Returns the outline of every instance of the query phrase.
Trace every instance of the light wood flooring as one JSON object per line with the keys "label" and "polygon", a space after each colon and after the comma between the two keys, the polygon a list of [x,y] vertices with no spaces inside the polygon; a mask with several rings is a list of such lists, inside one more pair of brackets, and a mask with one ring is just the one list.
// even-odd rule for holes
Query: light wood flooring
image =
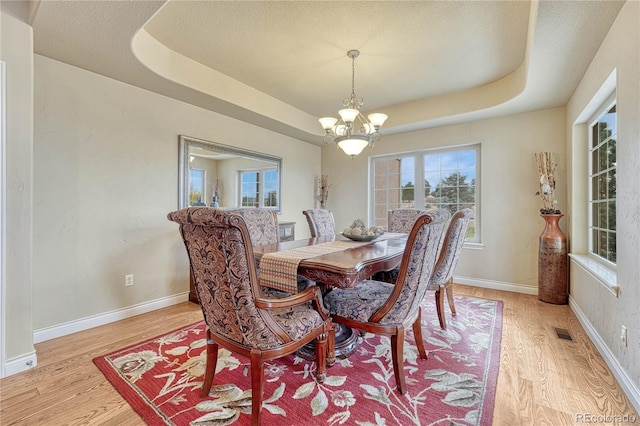
{"label": "light wood flooring", "polygon": [[[637,416],[636,412],[569,307],[541,303],[535,296],[457,285],[455,293],[504,301],[500,368],[493,425],[585,425],[587,416]],[[93,358],[194,322],[202,318],[200,307],[186,301],[181,304],[82,332],[37,344],[38,366],[31,370],[0,380],[0,425],[112,425],[116,426],[141,425],[142,421],[111,386],[92,362]],[[554,327],[568,330],[573,340],[562,340],[557,337]],[[600,421],[607,424],[621,423]]]}

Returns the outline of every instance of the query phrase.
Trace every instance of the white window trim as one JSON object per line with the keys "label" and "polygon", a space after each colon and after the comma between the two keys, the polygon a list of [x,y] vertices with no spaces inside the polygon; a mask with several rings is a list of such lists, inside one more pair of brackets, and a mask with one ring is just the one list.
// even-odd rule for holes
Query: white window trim
{"label": "white window trim", "polygon": [[[588,205],[586,206],[587,212],[587,255],[589,258],[589,262],[584,261],[581,265],[586,268],[593,264],[593,270],[588,271],[596,275],[600,268],[605,268],[615,274],[617,269],[617,265],[598,255],[592,253],[593,243],[593,236],[591,230],[593,221],[591,204],[592,198],[592,189],[591,172],[593,167],[592,162],[591,148],[592,144],[592,127],[598,120],[603,113],[609,110],[612,106],[617,104],[617,98],[615,89],[600,105],[591,116],[587,122],[588,147],[587,152],[587,199]],[[613,285],[617,288],[617,283]],[[586,256],[584,255],[575,255],[578,256]]]}
{"label": "white window trim", "polygon": [[[475,212],[476,234],[476,238],[472,241],[465,241],[462,248],[481,250],[484,248],[481,237],[481,215],[479,206],[481,198],[481,142],[460,145],[444,146],[420,150],[392,153],[369,157],[368,189],[369,205],[368,210],[369,223],[374,215],[375,209],[373,192],[375,188],[374,182],[372,182],[371,176],[373,168],[373,163],[377,160],[391,159],[401,157],[408,157],[413,156],[415,161],[414,169],[416,176],[424,176],[424,162],[421,161],[424,155],[440,152],[450,152],[467,150],[474,147],[476,151],[476,208]],[[414,190],[414,203],[417,205],[424,205],[424,178],[416,180]]]}
{"label": "white window trim", "polygon": [[[590,193],[589,173],[590,152],[588,141],[590,130],[588,125],[604,111],[604,105],[611,104],[615,96],[617,85],[617,70],[614,68],[587,104],[574,121],[574,126],[584,127],[584,136],[573,140],[572,155],[578,152],[585,162],[580,164],[581,172],[573,176],[575,182],[584,182],[586,186],[579,185],[578,193],[581,199],[586,199],[585,210],[577,210],[581,207],[574,208],[576,216],[580,216],[580,226],[573,229],[573,233],[584,233],[589,234],[589,206]],[[569,253],[571,262],[586,272],[614,295],[619,296],[619,287],[617,283],[617,274],[616,269],[604,264],[600,259],[589,253],[589,236],[586,242],[581,242],[578,253]],[[587,140],[583,139],[586,135]]]}
{"label": "white window trim", "polygon": [[478,250],[483,250],[485,246],[483,243],[477,242],[466,242],[466,240],[463,244],[463,249]]}
{"label": "white window trim", "polygon": [[570,253],[569,256],[572,261],[595,279],[600,284],[617,297],[619,297],[619,292],[620,288],[617,284],[617,273],[615,270],[594,258],[591,254],[586,254]]}

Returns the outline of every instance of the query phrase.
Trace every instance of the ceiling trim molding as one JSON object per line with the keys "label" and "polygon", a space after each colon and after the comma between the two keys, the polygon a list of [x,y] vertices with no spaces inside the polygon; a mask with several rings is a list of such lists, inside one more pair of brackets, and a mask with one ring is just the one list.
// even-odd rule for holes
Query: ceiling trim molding
{"label": "ceiling trim molding", "polygon": [[134,36],[131,43],[131,49],[136,59],[152,72],[168,80],[231,104],[251,112],[298,129],[312,136],[321,137],[323,132],[318,123],[317,118],[281,101],[176,52],[168,48],[153,37],[142,27]]}

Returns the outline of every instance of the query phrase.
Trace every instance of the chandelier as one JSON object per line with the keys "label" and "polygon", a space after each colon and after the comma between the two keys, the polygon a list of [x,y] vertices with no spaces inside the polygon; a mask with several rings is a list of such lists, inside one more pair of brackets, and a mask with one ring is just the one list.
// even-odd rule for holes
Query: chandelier
{"label": "chandelier", "polygon": [[323,138],[325,143],[335,142],[345,153],[353,158],[362,152],[365,147],[372,146],[374,142],[380,140],[382,136],[380,129],[387,118],[387,115],[380,113],[373,113],[365,117],[359,110],[364,103],[362,98],[356,98],[355,89],[355,59],[361,53],[357,50],[349,50],[346,55],[352,59],[352,89],[350,98],[344,99],[343,104],[344,108],[338,111],[340,118],[330,117],[323,117],[318,120],[326,132]]}

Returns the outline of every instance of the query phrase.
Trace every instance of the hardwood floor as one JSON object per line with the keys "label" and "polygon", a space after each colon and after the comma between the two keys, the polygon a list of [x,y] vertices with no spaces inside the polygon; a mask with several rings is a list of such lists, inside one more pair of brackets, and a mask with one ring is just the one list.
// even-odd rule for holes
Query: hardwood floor
{"label": "hardwood floor", "polygon": [[[573,425],[589,423],[586,416],[637,416],[636,412],[568,306],[541,303],[533,296],[459,285],[455,285],[455,293],[503,301],[503,331],[500,366],[493,425]],[[0,380],[0,424],[4,426],[15,425],[139,425],[144,423],[111,386],[92,362],[93,358],[199,320],[203,317],[198,305],[187,302],[175,306],[60,338],[37,344],[38,366],[32,370]],[[564,340],[557,337],[554,327],[568,330],[573,340]],[[621,424],[611,421],[601,421],[596,423]]]}

